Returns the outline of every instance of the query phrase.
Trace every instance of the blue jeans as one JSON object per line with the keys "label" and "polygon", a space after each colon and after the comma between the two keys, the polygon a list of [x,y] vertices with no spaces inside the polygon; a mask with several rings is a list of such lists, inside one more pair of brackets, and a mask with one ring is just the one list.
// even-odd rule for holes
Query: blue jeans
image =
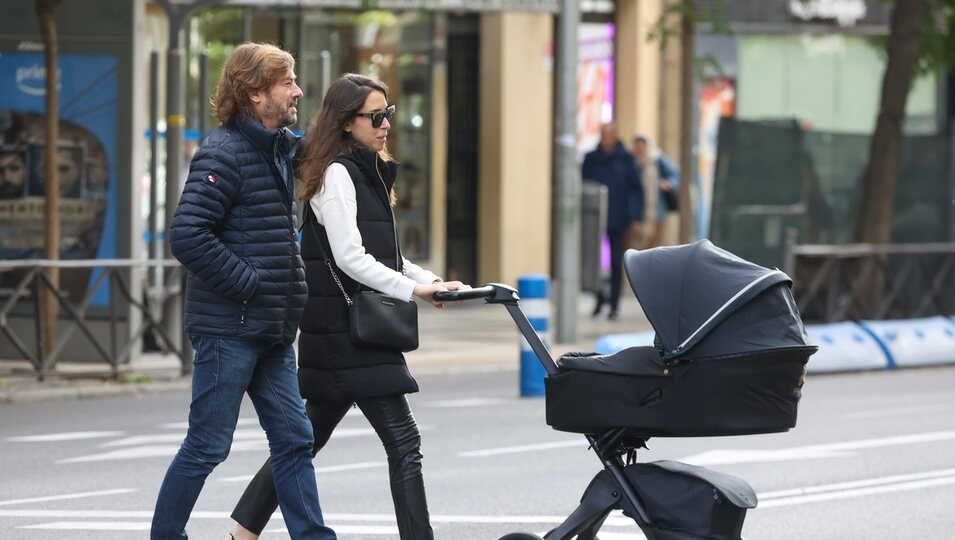
{"label": "blue jeans", "polygon": [[189,336],[195,351],[192,396],[187,435],[167,472],[158,496],[151,529],[151,540],[186,539],[185,527],[206,478],[217,465],[226,459],[230,450],[243,396],[248,391],[268,440],[275,485],[283,516],[291,538],[298,540],[335,540],[335,533],[324,525],[311,458],[313,435],[298,388],[293,347],[278,343],[200,336]]}

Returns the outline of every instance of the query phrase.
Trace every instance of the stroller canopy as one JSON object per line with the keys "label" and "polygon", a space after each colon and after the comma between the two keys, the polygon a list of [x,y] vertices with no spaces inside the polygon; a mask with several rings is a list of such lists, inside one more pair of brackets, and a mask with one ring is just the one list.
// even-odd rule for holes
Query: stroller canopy
{"label": "stroller canopy", "polygon": [[706,239],[692,244],[669,247],[660,247],[642,251],[628,250],[623,263],[629,282],[652,326],[663,349],[663,359],[669,359],[692,352],[695,357],[705,357],[738,354],[762,350],[804,346],[810,345],[789,288],[792,282],[784,272],[765,268],[740,258],[714,245]]}

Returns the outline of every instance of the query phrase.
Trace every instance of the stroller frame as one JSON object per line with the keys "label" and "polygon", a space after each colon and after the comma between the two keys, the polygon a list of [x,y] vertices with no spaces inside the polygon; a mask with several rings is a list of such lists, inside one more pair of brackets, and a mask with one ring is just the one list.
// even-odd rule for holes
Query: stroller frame
{"label": "stroller frame", "polygon": [[[632,457],[636,447],[642,447],[647,439],[625,438],[626,428],[614,428],[598,435],[584,435],[604,467],[593,479],[582,495],[579,505],[564,522],[543,537],[547,540],[593,540],[611,511],[618,509],[635,520],[649,540],[691,540],[689,536],[654,528],[644,504],[626,473],[625,455]],[[503,284],[492,283],[485,286],[466,290],[435,293],[434,298],[439,301],[457,301],[483,299],[490,304],[503,304],[523,336],[527,341],[548,375],[557,375],[558,367],[547,348],[519,306],[519,298],[515,289]],[[512,540],[536,538],[531,535],[507,535]]]}

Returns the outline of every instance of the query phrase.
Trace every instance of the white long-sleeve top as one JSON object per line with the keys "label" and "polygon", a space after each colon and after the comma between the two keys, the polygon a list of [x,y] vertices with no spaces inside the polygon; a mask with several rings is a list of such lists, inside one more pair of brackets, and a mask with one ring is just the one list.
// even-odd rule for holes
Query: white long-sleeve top
{"label": "white long-sleeve top", "polygon": [[338,267],[353,280],[380,292],[410,302],[416,284],[429,284],[439,280],[438,276],[402,257],[404,274],[379,262],[365,250],[357,223],[357,207],[355,187],[345,166],[338,163],[332,163],[326,170],[323,189],[310,199],[310,206],[319,223],[325,227],[333,258]]}

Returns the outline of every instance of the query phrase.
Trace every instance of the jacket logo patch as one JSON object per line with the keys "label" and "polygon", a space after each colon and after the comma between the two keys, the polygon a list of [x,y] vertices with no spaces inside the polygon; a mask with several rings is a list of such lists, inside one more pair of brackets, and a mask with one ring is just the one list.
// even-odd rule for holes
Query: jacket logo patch
{"label": "jacket logo patch", "polygon": [[206,178],[210,183],[215,184],[217,183],[217,178],[215,175],[211,174],[208,174]]}

